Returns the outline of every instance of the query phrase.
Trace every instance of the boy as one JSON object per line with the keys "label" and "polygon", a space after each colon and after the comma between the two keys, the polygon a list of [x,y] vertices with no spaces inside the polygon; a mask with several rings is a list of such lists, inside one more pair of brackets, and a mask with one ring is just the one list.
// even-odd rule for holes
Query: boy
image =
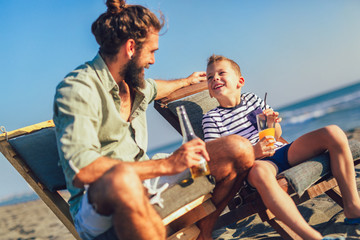
{"label": "boy", "polygon": [[[276,180],[276,174],[320,154],[327,150],[329,151],[332,172],[338,183],[343,197],[344,206],[345,222],[351,224],[360,223],[360,200],[357,191],[353,161],[346,137],[342,130],[338,127],[333,125],[322,128],[306,134],[289,144],[284,144],[277,141],[281,135],[281,130],[279,113],[273,111],[269,106],[265,106],[264,101],[252,93],[240,94],[245,81],[241,74],[239,66],[233,61],[225,57],[213,55],[209,59],[207,67],[207,79],[210,96],[216,98],[220,106],[206,113],[203,118],[204,141],[210,141],[221,136],[236,134],[245,137],[253,144],[256,161],[249,173],[247,180],[260,194],[266,207],[293,230],[304,239],[322,239],[321,234],[310,226],[304,219],[290,197],[281,189]],[[258,132],[253,120],[257,114],[262,112],[276,122],[275,131],[275,140],[271,137],[265,137],[259,141]],[[269,143],[276,143],[271,147]]]}

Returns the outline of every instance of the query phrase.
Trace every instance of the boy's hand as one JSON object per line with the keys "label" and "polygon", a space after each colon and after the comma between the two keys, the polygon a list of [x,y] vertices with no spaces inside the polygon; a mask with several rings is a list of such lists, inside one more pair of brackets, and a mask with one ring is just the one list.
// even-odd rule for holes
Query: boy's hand
{"label": "boy's hand", "polygon": [[202,157],[203,157],[208,161],[210,160],[209,155],[206,149],[205,142],[203,141],[199,138],[197,138],[185,143],[178,149],[168,158],[169,166],[170,169],[173,174],[179,173],[190,167],[192,167],[198,165],[201,158]]}
{"label": "boy's hand", "polygon": [[253,146],[255,155],[255,159],[261,159],[265,157],[270,157],[274,155],[275,151],[275,146],[266,146],[269,145],[271,143],[275,143],[275,141],[273,137],[269,136],[266,136],[263,138],[257,143]]}
{"label": "boy's hand", "polygon": [[269,122],[271,122],[280,123],[282,120],[282,118],[279,118],[279,113],[274,111],[271,109],[267,109],[263,111],[264,115],[266,115]]}

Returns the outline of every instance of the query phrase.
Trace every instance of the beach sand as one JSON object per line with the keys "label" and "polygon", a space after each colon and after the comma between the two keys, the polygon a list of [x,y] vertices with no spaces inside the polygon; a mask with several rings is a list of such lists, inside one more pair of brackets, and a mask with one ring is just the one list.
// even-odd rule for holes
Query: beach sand
{"label": "beach sand", "polygon": [[[0,207],[0,240],[41,240],[45,239],[62,240],[73,239],[72,235],[66,228],[41,200],[38,200],[25,203]],[[344,216],[342,209],[329,198],[325,194],[297,206],[304,217],[311,225],[325,236],[343,236],[347,239],[360,239],[360,226],[351,226],[343,224]],[[276,240],[281,238],[268,224],[262,223],[260,219],[256,214],[248,218],[221,229],[214,232],[215,239],[267,239]],[[349,139],[356,139],[360,141],[360,128],[347,132]],[[360,165],[356,169],[358,189],[360,190]]]}

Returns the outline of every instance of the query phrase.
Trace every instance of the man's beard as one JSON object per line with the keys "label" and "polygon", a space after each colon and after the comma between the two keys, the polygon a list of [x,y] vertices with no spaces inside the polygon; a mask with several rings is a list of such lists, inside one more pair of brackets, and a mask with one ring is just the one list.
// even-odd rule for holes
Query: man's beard
{"label": "man's beard", "polygon": [[137,62],[139,58],[136,53],[133,58],[128,62],[124,68],[120,73],[123,76],[125,81],[131,89],[144,89],[145,87],[144,74],[144,67],[139,66]]}

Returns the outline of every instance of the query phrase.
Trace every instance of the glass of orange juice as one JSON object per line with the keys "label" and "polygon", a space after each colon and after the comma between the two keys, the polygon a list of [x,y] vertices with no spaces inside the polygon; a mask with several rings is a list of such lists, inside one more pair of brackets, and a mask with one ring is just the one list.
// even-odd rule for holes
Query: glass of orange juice
{"label": "glass of orange juice", "polygon": [[[274,140],[275,138],[275,122],[273,118],[270,118],[265,115],[266,114],[261,113],[257,115],[256,116],[258,129],[259,135],[259,137],[260,141],[263,137],[267,136],[271,136]],[[271,146],[275,144],[273,143],[271,143],[266,146]]]}

